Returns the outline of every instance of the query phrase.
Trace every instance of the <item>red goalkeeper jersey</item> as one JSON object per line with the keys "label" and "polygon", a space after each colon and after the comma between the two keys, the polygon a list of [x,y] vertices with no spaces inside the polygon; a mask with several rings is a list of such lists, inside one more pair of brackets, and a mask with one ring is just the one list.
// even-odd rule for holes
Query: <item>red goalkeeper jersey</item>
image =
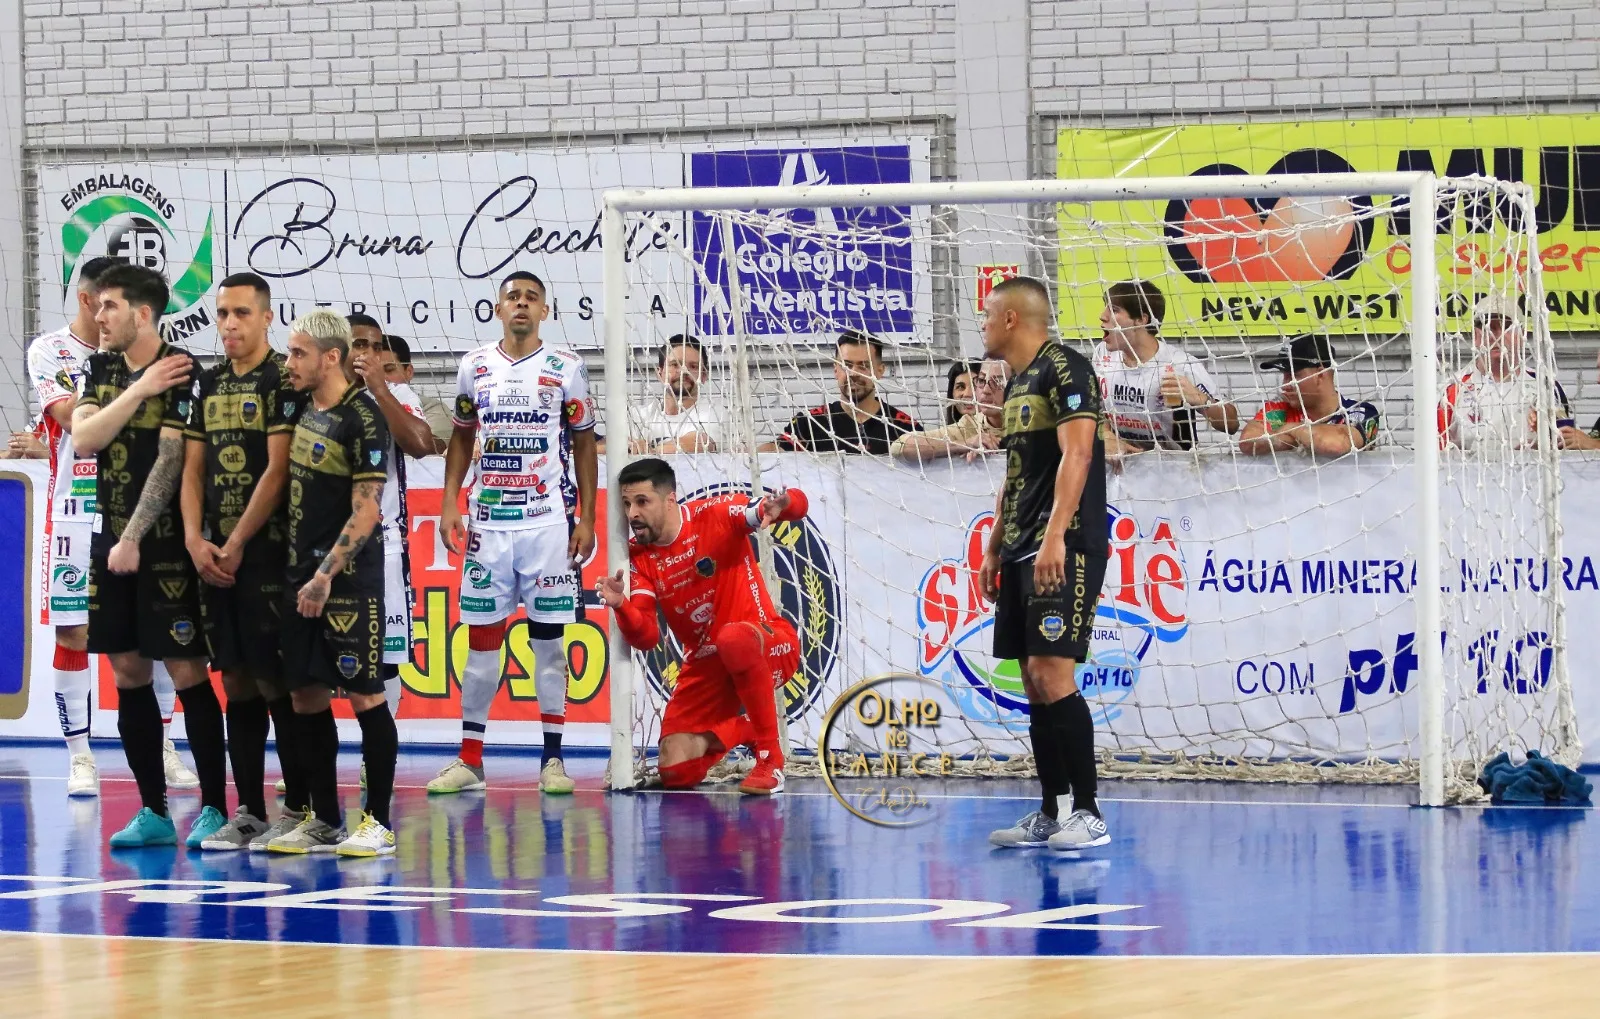
{"label": "red goalkeeper jersey", "polygon": [[764,582],[750,536],[755,527],[755,508],[745,494],[691,502],[682,506],[683,524],[675,540],[667,545],[630,545],[631,600],[649,622],[644,633],[624,633],[635,646],[653,647],[659,635],[651,635],[657,603],[688,661],[715,652],[713,637],[723,625],[736,622],[760,624],[768,631],[793,632],[776,610]]}

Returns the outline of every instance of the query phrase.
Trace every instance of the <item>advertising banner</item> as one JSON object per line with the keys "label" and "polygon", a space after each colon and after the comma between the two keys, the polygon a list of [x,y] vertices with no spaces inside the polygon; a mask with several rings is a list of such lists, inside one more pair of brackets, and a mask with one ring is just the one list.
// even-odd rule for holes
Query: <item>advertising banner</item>
{"label": "advertising banner", "polygon": [[[692,150],[646,146],[554,151],[419,152],[364,155],[214,158],[166,162],[45,164],[39,168],[39,307],[45,322],[73,312],[78,269],[88,259],[109,254],[164,272],[172,289],[165,325],[172,339],[197,353],[219,353],[213,296],[218,283],[232,272],[253,271],[270,281],[279,326],[318,305],[368,313],[422,350],[463,352],[499,336],[492,313],[499,281],[514,269],[536,272],[549,286],[549,317],[542,332],[546,341],[580,349],[603,345],[600,211],[605,190],[620,187],[682,187],[697,173],[696,184],[739,175],[747,182],[927,180],[929,144],[926,138],[853,146],[796,144],[779,152]],[[795,241],[777,290],[756,288],[756,304],[771,311],[814,301],[836,302],[858,327],[907,333],[916,290],[908,227],[901,217],[890,244],[840,248],[837,267],[803,256],[807,242]],[[697,290],[683,213],[629,220],[630,307],[648,310],[656,332],[637,341],[646,345],[690,326]],[[800,218],[850,227],[858,214],[876,223],[879,210],[824,210]],[[928,264],[924,230],[919,264]]]}
{"label": "advertising banner", "polygon": [[[1078,674],[1106,743],[1122,750],[1191,750],[1271,756],[1300,748],[1331,756],[1410,757],[1418,724],[1412,479],[1405,454],[1379,455],[1292,473],[1273,464],[1217,458],[1182,462],[1135,461],[1110,480],[1110,554],[1087,664]],[[1002,464],[997,458],[912,469],[863,457],[825,465],[804,456],[764,456],[763,482],[808,491],[810,516],[774,530],[772,561],[777,600],[801,636],[801,666],[784,691],[791,738],[804,747],[820,733],[823,713],[851,683],[890,671],[927,677],[944,689],[944,741],[958,752],[1022,750],[1027,721],[1018,665],[991,657],[993,608],[975,585]],[[1565,535],[1562,560],[1548,564],[1513,547],[1487,567],[1467,551],[1524,532],[1523,485],[1497,467],[1500,493],[1470,485],[1444,493],[1444,516],[1453,520],[1461,491],[1473,491],[1480,531],[1456,530],[1444,557],[1449,728],[1457,738],[1476,728],[1512,725],[1537,747],[1551,708],[1551,625],[1540,594],[1556,584],[1564,594],[1571,680],[1581,730],[1591,734],[1585,758],[1600,762],[1600,682],[1586,664],[1600,656],[1600,519],[1582,510],[1600,490],[1600,460],[1572,454],[1564,462]],[[441,461],[410,463],[410,549],[415,593],[413,662],[402,667],[401,737],[408,742],[450,743],[459,737],[459,678],[466,656],[466,632],[459,620],[459,570],[438,539]],[[9,678],[0,662],[0,736],[55,737],[58,731],[50,680],[52,632],[38,622],[38,554],[43,535],[45,463],[21,461],[0,469],[0,511],[27,525],[0,529],[0,561],[35,579],[0,614],[21,649]],[[609,740],[608,616],[590,597],[584,620],[567,627],[569,742],[603,747]],[[515,622],[503,647],[505,682],[491,712],[489,743],[539,743],[541,732],[525,623]],[[680,495],[699,498],[742,488],[749,469],[738,458],[678,458]],[[671,640],[647,657],[637,681],[660,701],[674,684],[679,660]],[[115,690],[102,666],[94,734],[115,736]],[[599,554],[583,571],[588,592],[605,570],[603,501]]]}
{"label": "advertising banner", "polygon": [[[1600,114],[1411,118],[1369,120],[1195,124],[1143,129],[1063,129],[1056,138],[1058,179],[1170,177],[1319,172],[1383,172],[1428,170],[1447,176],[1489,175],[1530,185],[1536,199],[1537,251],[1506,250],[1507,208],[1485,200],[1441,209],[1439,231],[1459,238],[1441,257],[1441,290],[1483,294],[1536,257],[1543,272],[1551,328],[1560,332],[1600,329],[1600,171]],[[1092,214],[1104,236],[1149,238],[1135,245],[1063,245],[1059,262],[1062,328],[1071,335],[1095,334],[1105,285],[1118,280],[1155,279],[1166,293],[1169,321],[1198,336],[1285,335],[1316,329],[1336,334],[1392,331],[1403,323],[1410,266],[1409,215],[1402,203],[1389,214],[1361,217],[1363,211],[1388,201],[1387,196],[1355,195],[1347,199],[1095,202]],[[1273,234],[1228,239],[1227,231],[1279,229],[1281,238],[1306,215],[1351,217],[1296,231],[1284,251],[1272,253]],[[1441,328],[1459,328],[1473,303],[1468,297],[1444,304]]]}

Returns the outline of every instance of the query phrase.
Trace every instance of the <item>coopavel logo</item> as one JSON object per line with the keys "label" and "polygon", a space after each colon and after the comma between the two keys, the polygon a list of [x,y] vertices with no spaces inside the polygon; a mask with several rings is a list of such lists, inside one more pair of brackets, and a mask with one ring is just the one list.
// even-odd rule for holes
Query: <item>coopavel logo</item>
{"label": "coopavel logo", "polygon": [[[1160,644],[1180,641],[1187,633],[1187,572],[1172,522],[1157,518],[1147,530],[1132,516],[1108,506],[1110,542],[1108,567],[1091,637],[1090,660],[1077,668],[1077,685],[1094,704],[1097,723],[1118,718],[1137,685],[1142,670]],[[968,722],[1020,733],[1026,731],[1028,707],[1018,662],[992,658],[993,606],[979,589],[978,575],[995,515],[985,510],[968,523],[960,556],[936,562],[919,584],[919,674],[940,682]]]}
{"label": "coopavel logo", "polygon": [[58,198],[61,208],[70,214],[61,227],[61,295],[64,311],[74,304],[72,290],[81,263],[95,257],[110,255],[162,273],[170,283],[170,297],[163,326],[176,340],[213,325],[201,300],[210,291],[213,280],[213,213],[206,207],[203,228],[195,238],[179,222],[181,196],[164,192],[153,179],[127,172],[109,169],[80,176]]}
{"label": "coopavel logo", "polygon": [[[908,207],[862,207],[830,208],[777,207],[734,214],[732,258],[738,273],[748,333],[815,336],[852,328],[884,336],[911,335],[914,298],[912,209]],[[698,153],[689,157],[692,186],[769,186],[904,183],[913,180],[911,146],[894,144]],[[695,257],[705,272],[697,275],[696,312],[702,333],[730,333],[728,275],[719,216],[696,212],[691,225]]]}

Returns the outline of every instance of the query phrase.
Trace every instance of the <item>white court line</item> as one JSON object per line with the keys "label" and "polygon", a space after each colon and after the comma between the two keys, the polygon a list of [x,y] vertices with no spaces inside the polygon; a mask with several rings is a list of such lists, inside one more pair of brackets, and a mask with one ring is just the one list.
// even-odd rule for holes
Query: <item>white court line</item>
{"label": "white court line", "polygon": [[227,943],[292,947],[449,952],[460,952],[686,958],[700,957],[722,959],[765,958],[783,959],[810,958],[822,960],[850,959],[947,961],[952,960],[1017,961],[1113,961],[1142,960],[1226,962],[1409,959],[1427,958],[1498,959],[1581,957],[1600,959],[1600,952],[1578,951],[1365,953],[1229,955],[1193,954],[999,955],[843,953],[721,952],[559,948],[524,948],[497,946],[390,945],[344,942],[278,941],[262,939],[175,937],[140,935],[6,930],[0,927],[0,937],[8,935],[50,938],[194,944],[199,945]]}
{"label": "white court line", "polygon": [[[1097,796],[1098,801],[1122,804],[1142,804],[1265,807],[1311,807],[1331,809],[1417,809],[1415,804],[1395,802],[1320,802],[1291,800],[1281,801],[1238,799],[1205,799]],[[1458,805],[1447,809],[1496,810],[1595,810],[1596,805],[1541,805],[1472,803]],[[1039,795],[979,794],[931,794],[920,794],[927,799],[1011,802],[1036,802]],[[725,789],[719,786],[689,790],[643,789],[629,791],[633,795],[706,795],[743,796],[730,782]],[[66,776],[0,773],[0,781],[10,780],[52,782],[66,782]],[[781,795],[785,797],[831,798],[831,794],[824,791],[786,789]],[[530,785],[495,785],[491,791],[540,792],[537,783]],[[134,784],[134,778],[113,777],[100,779],[102,783]],[[427,786],[395,784],[395,791],[424,791]],[[586,789],[580,786],[577,792],[610,792],[606,789]]]}

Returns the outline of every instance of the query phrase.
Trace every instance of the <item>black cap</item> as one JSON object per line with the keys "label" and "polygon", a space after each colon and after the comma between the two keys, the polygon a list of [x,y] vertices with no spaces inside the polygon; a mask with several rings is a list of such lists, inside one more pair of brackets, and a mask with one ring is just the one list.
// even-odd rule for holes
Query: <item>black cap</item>
{"label": "black cap", "polygon": [[1261,363],[1260,368],[1264,371],[1297,371],[1302,368],[1326,368],[1335,366],[1334,352],[1327,337],[1319,334],[1304,334],[1291,338],[1276,356]]}

